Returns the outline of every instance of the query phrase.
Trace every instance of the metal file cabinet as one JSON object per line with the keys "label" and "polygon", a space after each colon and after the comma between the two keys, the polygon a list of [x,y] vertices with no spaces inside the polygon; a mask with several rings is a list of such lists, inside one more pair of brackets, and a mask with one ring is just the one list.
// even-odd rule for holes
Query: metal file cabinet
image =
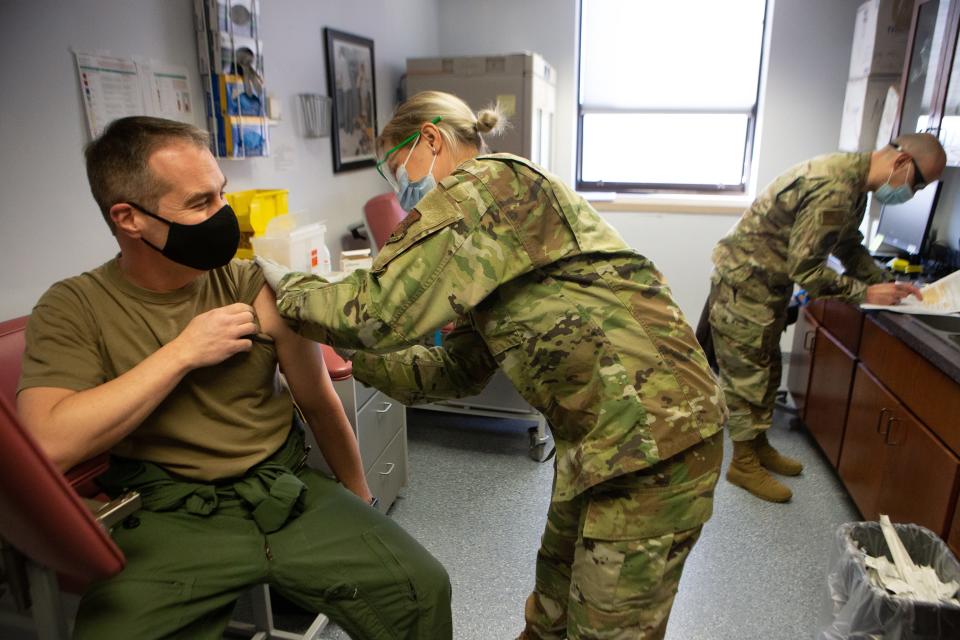
{"label": "metal file cabinet", "polygon": [[[406,413],[404,405],[375,389],[362,384],[353,378],[350,363],[346,363],[330,349],[325,346],[324,355],[334,386],[357,438],[365,474],[370,490],[379,500],[378,509],[385,513],[396,499],[401,488],[407,484],[408,475],[408,458],[406,428]],[[308,428],[306,436],[311,449],[308,460],[310,466],[333,475]]]}

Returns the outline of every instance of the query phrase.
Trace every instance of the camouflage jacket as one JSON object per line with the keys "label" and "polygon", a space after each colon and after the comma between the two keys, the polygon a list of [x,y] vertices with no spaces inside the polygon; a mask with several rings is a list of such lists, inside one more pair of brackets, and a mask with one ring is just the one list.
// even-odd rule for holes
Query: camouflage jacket
{"label": "camouflage jacket", "polygon": [[[858,229],[865,211],[866,195],[864,189],[870,162],[870,153],[836,153],[817,157],[797,165],[773,181],[755,200],[736,225],[718,244],[712,255],[717,275],[725,282],[759,301],[782,301],[792,294],[793,282],[803,288],[814,298],[838,298],[853,302],[863,301],[867,285],[885,281],[888,277],[874,262],[862,244],[863,237]],[[842,276],[825,264],[830,253],[840,259],[846,270]]]}
{"label": "camouflage jacket", "polygon": [[[278,308],[307,337],[339,347],[359,349],[353,360],[355,377],[408,404],[475,394],[500,367],[524,398],[548,418],[557,446],[556,500],[567,500],[605,479],[649,467],[688,448],[720,430],[726,411],[718,385],[692,332],[655,265],[628,248],[616,232],[580,197],[558,180],[527,161],[505,153],[468,160],[427,195],[393,233],[369,271],[357,271],[335,285],[306,274],[290,274],[280,284]],[[458,324],[441,347],[410,346],[452,320]]]}

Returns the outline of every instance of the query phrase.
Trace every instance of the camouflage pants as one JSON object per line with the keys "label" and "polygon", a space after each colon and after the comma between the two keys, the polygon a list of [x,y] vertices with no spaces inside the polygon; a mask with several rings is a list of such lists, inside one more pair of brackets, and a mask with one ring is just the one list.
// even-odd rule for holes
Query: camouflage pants
{"label": "camouflage pants", "polygon": [[751,440],[770,427],[778,388],[781,380],[782,366],[779,341],[786,322],[786,307],[790,300],[773,299],[763,302],[740,295],[736,289],[715,278],[711,290],[709,321],[721,382],[729,412],[728,429],[732,441]]}
{"label": "camouflage pants", "polygon": [[722,438],[719,434],[649,469],[607,481],[571,501],[551,503],[537,561],[535,589],[526,602],[526,628],[520,638],[531,640],[649,640],[663,638],[684,564],[712,512],[713,494],[722,458]]}

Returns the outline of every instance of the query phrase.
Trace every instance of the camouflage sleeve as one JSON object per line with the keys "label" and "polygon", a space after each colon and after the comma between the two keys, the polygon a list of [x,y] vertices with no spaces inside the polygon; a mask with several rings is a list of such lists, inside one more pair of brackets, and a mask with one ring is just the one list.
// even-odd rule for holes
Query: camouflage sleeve
{"label": "camouflage sleeve", "polygon": [[359,351],[353,354],[353,375],[363,383],[377,388],[406,405],[410,405],[477,394],[483,389],[497,368],[497,363],[491,355],[480,335],[468,325],[459,325],[444,338],[442,347],[415,346],[388,354],[380,355]]}
{"label": "camouflage sleeve", "polygon": [[393,233],[378,255],[371,270],[357,270],[335,285],[310,274],[290,274],[282,280],[278,294],[278,308],[303,336],[337,347],[377,352],[392,351],[412,345],[423,336],[469,312],[502,284],[533,269],[533,264],[518,235],[484,186],[467,173],[459,172],[446,178],[425,197]]}
{"label": "camouflage sleeve", "polygon": [[862,302],[867,286],[854,278],[837,273],[826,265],[827,258],[833,250],[850,215],[849,210],[827,198],[813,199],[799,213],[791,231],[788,248],[787,267],[790,278],[807,292],[813,298],[837,298],[852,302]]}
{"label": "camouflage sleeve", "polygon": [[859,230],[855,230],[840,241],[834,249],[832,253],[841,260],[846,270],[847,275],[869,285],[892,281],[892,275],[878,266],[863,244],[863,236]]}

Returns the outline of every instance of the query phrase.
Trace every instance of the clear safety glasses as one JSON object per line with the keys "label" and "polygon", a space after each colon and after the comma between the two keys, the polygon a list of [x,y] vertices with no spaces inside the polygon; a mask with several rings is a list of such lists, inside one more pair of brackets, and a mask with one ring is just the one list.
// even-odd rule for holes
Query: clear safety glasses
{"label": "clear safety glasses", "polygon": [[[382,159],[376,163],[376,168],[378,172],[390,185],[396,191],[400,188],[396,178],[395,172],[390,169],[386,164],[392,155],[406,145],[415,140],[421,135],[419,130],[406,138],[385,153]],[[437,116],[431,120],[431,124],[437,124],[442,120],[442,116]]]}

